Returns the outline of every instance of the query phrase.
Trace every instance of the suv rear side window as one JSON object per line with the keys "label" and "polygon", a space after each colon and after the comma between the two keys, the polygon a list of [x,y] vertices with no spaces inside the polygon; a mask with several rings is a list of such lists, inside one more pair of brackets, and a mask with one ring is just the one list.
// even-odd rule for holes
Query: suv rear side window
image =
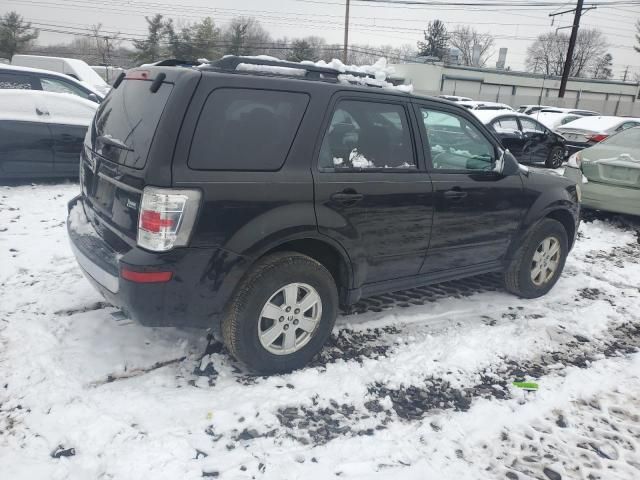
{"label": "suv rear side window", "polygon": [[33,83],[31,77],[26,75],[20,74],[18,73],[0,72],[0,89],[28,89],[26,90],[34,89]]}
{"label": "suv rear side window", "polygon": [[189,167],[202,170],[237,170],[274,171],[280,169],[285,161],[309,101],[309,97],[302,93],[264,90],[221,88],[214,91],[208,98],[203,107],[195,132],[188,160]]}
{"label": "suv rear side window", "polygon": [[342,100],[337,105],[320,149],[319,167],[325,169],[334,169],[338,171],[350,169],[381,169],[392,168],[415,169],[416,167],[406,113],[402,105],[351,100]]}

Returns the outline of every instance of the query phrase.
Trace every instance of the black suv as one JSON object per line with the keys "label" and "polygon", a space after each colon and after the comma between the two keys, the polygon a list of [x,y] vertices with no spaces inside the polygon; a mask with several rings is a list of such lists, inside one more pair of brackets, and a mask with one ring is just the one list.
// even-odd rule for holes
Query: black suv
{"label": "black suv", "polygon": [[319,351],[332,330],[340,306],[346,308],[362,297],[488,272],[503,271],[507,290],[529,299],[545,294],[557,281],[576,236],[579,219],[578,187],[562,177],[529,171],[501,148],[499,140],[466,109],[448,101],[352,83],[378,83],[363,74],[307,65],[228,56],[201,68],[155,67],[131,70],[120,77],[102,104],[86,137],[80,167],[82,193],[69,203],[68,230],[75,255],[86,276],[110,302],[144,325],[207,327],[219,332],[232,355],[258,373],[284,372],[303,366]]}

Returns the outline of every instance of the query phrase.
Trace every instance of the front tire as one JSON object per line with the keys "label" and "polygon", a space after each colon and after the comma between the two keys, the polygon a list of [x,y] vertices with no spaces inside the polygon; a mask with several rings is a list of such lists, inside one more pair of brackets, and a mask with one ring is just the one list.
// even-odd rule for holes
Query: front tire
{"label": "front tire", "polygon": [[331,274],[322,264],[307,256],[293,252],[280,252],[259,260],[242,282],[230,303],[222,321],[222,332],[224,343],[233,356],[254,372],[261,374],[284,373],[303,367],[319,352],[333,329],[338,310],[338,295],[335,282]]}
{"label": "front tire", "polygon": [[565,151],[561,146],[554,146],[549,153],[549,154],[545,163],[546,167],[555,169],[561,167],[564,161],[564,157]]}
{"label": "front tire", "polygon": [[544,295],[555,285],[563,270],[568,252],[568,239],[566,231],[561,223],[555,220],[546,218],[532,228],[514,255],[505,273],[505,286],[508,291],[524,298],[536,298]]}

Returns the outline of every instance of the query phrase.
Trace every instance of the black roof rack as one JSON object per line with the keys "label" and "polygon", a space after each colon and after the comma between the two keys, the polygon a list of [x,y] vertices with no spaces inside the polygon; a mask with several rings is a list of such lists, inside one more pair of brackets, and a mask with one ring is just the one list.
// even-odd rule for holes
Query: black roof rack
{"label": "black roof rack", "polygon": [[152,64],[154,66],[179,66],[190,67],[200,65],[200,63],[186,60],[176,59],[165,59]]}
{"label": "black roof rack", "polygon": [[305,71],[304,77],[310,79],[317,79],[337,81],[339,75],[346,74],[364,78],[374,78],[376,77],[372,74],[350,70],[341,71],[335,68],[318,66],[311,63],[304,63],[274,60],[264,58],[237,56],[230,55],[217,60],[209,62],[209,68],[226,71],[237,71],[237,67],[241,64],[281,67],[303,70]]}

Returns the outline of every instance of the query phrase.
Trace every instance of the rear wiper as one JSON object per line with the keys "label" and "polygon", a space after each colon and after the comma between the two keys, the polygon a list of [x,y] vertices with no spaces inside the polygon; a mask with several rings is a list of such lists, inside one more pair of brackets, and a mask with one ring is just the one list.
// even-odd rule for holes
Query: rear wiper
{"label": "rear wiper", "polygon": [[134,149],[130,147],[120,140],[116,139],[109,135],[101,135],[97,137],[97,140],[107,145],[111,146],[128,151],[134,151]]}

